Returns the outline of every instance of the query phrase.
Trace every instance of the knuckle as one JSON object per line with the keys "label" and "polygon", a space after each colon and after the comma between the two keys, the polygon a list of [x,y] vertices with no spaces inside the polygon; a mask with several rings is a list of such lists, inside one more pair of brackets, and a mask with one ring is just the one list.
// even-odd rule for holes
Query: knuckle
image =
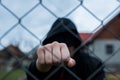
{"label": "knuckle", "polygon": [[68,46],[64,43],[60,43],[61,47],[66,47]]}
{"label": "knuckle", "polygon": [[58,44],[60,42],[54,41],[53,44]]}
{"label": "knuckle", "polygon": [[46,48],[50,48],[51,46],[51,44],[47,44],[43,46]]}
{"label": "knuckle", "polygon": [[52,44],[52,46],[58,46],[60,43],[56,41],[55,40]]}
{"label": "knuckle", "polygon": [[39,46],[37,50],[37,52],[41,52],[39,51],[43,50],[43,46]]}
{"label": "knuckle", "polygon": [[51,51],[52,47],[51,48],[51,44],[48,44],[44,46],[44,49],[47,50]]}

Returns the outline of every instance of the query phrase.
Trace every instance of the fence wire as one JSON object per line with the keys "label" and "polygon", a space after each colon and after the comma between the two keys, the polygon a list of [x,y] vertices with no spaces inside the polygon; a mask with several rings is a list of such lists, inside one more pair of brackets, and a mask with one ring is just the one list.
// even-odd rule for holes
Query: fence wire
{"label": "fence wire", "polygon": [[[55,4],[47,5],[46,4],[47,2],[51,2],[52,4],[52,1],[46,0],[39,0],[33,1],[33,5],[29,6],[28,10],[24,11],[19,15],[14,11],[15,7],[14,6],[13,11],[10,7],[14,2],[16,0],[11,1],[11,2],[8,0],[0,0],[0,11],[3,16],[4,14],[4,13],[2,9],[4,9],[8,15],[12,16],[11,18],[13,19],[14,17],[14,21],[11,24],[7,25],[7,28],[3,26],[0,26],[1,27],[5,29],[5,30],[0,37],[0,46],[4,49],[1,49],[0,54],[0,56],[2,56],[0,60],[0,80],[10,80],[10,77],[12,77],[12,80],[24,80],[26,79],[25,72],[26,72],[32,76],[35,80],[40,80],[38,79],[26,69],[26,65],[27,65],[33,60],[33,56],[32,56],[37,46],[42,45],[41,43],[43,39],[47,36],[45,34],[42,39],[36,33],[31,30],[27,23],[25,23],[26,18],[32,14],[32,12],[36,10],[38,11],[40,10],[36,8],[43,8],[46,12],[56,19],[60,17],[61,17],[61,15],[56,14],[49,6],[53,5]],[[74,53],[84,46],[86,47],[87,51],[88,52],[92,55],[96,57],[101,60],[102,60],[100,56],[101,55],[96,54],[94,47],[96,45],[91,45],[85,46],[86,44],[92,37],[94,41],[103,33],[98,34],[94,34],[102,28],[101,27],[102,25],[103,30],[114,37],[117,42],[118,40],[118,47],[109,55],[104,59],[103,60],[103,65],[102,65],[93,73],[87,78],[87,80],[91,80],[94,76],[100,69],[104,67],[106,74],[108,80],[120,80],[120,63],[116,64],[113,63],[115,62],[111,62],[111,64],[108,64],[115,56],[120,54],[120,45],[119,47],[120,41],[120,34],[113,32],[113,30],[105,25],[104,22],[117,11],[120,16],[120,0],[112,0],[119,4],[113,10],[109,12],[109,14],[103,18],[102,19],[95,14],[85,3],[85,0],[72,0],[76,2],[76,4],[72,9],[68,10],[67,10],[66,14],[62,14],[62,16],[63,17],[68,17],[70,16],[80,8],[84,9],[90,15],[97,21],[101,24],[97,25],[95,29],[90,32],[89,36],[87,36],[87,37],[79,47],[77,47],[73,53]],[[11,32],[15,30],[15,31],[19,29],[25,30],[24,31],[28,34],[33,37],[37,42],[38,40],[38,44],[35,45],[34,48],[25,54],[21,51],[18,48],[20,44],[19,42],[16,47],[10,45],[6,46],[4,45],[6,42],[4,40]],[[45,80],[47,80],[53,75],[62,67],[68,72],[77,80],[81,80],[77,75],[70,70],[62,63],[59,67],[54,70],[51,74],[47,76]],[[7,24],[1,17],[0,22],[1,20],[0,25],[2,24],[2,19],[5,25]],[[33,27],[34,23],[32,23],[28,24],[32,26],[32,30],[33,29],[38,27]],[[68,29],[70,28],[65,28],[70,32],[75,36],[73,32]],[[16,54],[15,50],[19,51],[20,54]],[[45,15],[44,13],[40,12],[38,14]],[[110,25],[111,25],[117,22],[115,22],[113,21]],[[116,23],[120,25],[120,21],[119,21]],[[11,36],[11,38],[16,38],[15,36]],[[33,15],[36,19],[37,14],[35,15]],[[20,31],[22,36],[23,34],[24,36],[23,32]],[[114,67],[115,65],[115,68],[111,68],[110,66]],[[53,6],[55,7],[58,9],[60,9],[56,7],[57,6]],[[17,0],[18,2],[19,4],[19,0]],[[16,4],[16,8],[17,10],[17,6]],[[54,55],[56,58],[58,57]],[[112,69],[116,69],[116,71],[114,70]],[[42,29],[43,27],[39,28]],[[66,9],[65,6],[64,9]],[[95,36],[97,37],[93,38]],[[18,40],[20,40],[19,37]],[[19,36],[21,35],[16,35]],[[26,38],[21,38],[24,39]],[[49,51],[47,48],[46,49]],[[118,58],[119,60],[119,55]],[[19,73],[18,75],[16,74]],[[119,27],[118,29],[120,29]],[[92,44],[91,42],[90,44]],[[92,50],[91,48],[92,46]],[[64,1],[63,2],[64,4]],[[7,17],[6,18],[7,20]],[[21,54],[23,55],[20,55]]]}

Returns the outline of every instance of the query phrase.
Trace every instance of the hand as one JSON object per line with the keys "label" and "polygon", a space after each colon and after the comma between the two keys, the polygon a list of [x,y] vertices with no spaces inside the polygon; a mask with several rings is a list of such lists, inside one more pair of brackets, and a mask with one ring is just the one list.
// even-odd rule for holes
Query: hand
{"label": "hand", "polygon": [[53,43],[42,46],[41,46],[38,48],[37,53],[38,59],[37,57],[36,65],[38,69],[39,70],[43,72],[45,72],[49,71],[50,68],[54,65],[58,65],[63,62],[69,67],[71,67],[75,65],[75,60],[70,57],[70,53],[67,46],[65,46],[67,45],[63,43],[53,42]]}

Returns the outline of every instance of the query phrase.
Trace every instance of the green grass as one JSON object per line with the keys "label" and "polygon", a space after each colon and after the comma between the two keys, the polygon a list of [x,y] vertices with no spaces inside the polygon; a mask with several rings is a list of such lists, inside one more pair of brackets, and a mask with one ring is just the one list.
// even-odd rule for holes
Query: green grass
{"label": "green grass", "polygon": [[18,78],[23,77],[25,77],[25,72],[23,70],[17,69],[9,73],[7,71],[1,70],[0,73],[0,80],[2,80],[4,77],[4,80],[18,80]]}
{"label": "green grass", "polygon": [[[14,70],[12,72],[8,73],[8,72],[4,70],[0,70],[0,80],[2,80],[4,77],[4,80],[17,80],[21,77],[25,77],[25,72],[21,69],[18,69]],[[106,74],[107,80],[118,80],[115,76],[108,74]],[[8,74],[8,75],[7,76],[7,74]]]}
{"label": "green grass", "polygon": [[117,80],[119,79],[111,74],[107,74],[106,76],[107,80]]}
{"label": "green grass", "polygon": [[107,78],[107,80],[117,80],[119,79],[111,78]]}

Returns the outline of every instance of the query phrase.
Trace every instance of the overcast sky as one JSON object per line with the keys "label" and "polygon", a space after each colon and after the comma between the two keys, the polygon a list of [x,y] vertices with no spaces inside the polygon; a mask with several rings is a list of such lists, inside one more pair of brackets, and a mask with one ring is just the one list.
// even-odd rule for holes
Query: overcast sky
{"label": "overcast sky", "polygon": [[[120,12],[120,2],[116,0],[83,0],[83,2],[81,6],[80,4],[80,0],[43,0],[42,3],[45,7],[44,7],[41,5],[39,5],[39,0],[1,0],[0,9],[0,49],[3,49],[3,47],[7,46],[10,44],[12,44],[19,47],[23,52],[27,52],[29,51],[38,44],[40,43],[40,40],[44,40],[43,39],[56,19],[59,17],[66,17],[72,20],[75,24],[76,25],[79,32],[93,32],[97,29],[95,28],[99,29],[98,26],[100,26],[102,20],[104,23],[104,24],[110,20],[114,16]],[[21,18],[21,24],[24,26],[22,26],[18,24],[18,19],[16,18]],[[15,16],[12,14],[7,10],[5,8],[9,9]],[[70,11],[75,10],[72,12]],[[32,10],[32,11],[29,10],[33,9]],[[48,8],[49,10],[49,11],[47,10]]]}

